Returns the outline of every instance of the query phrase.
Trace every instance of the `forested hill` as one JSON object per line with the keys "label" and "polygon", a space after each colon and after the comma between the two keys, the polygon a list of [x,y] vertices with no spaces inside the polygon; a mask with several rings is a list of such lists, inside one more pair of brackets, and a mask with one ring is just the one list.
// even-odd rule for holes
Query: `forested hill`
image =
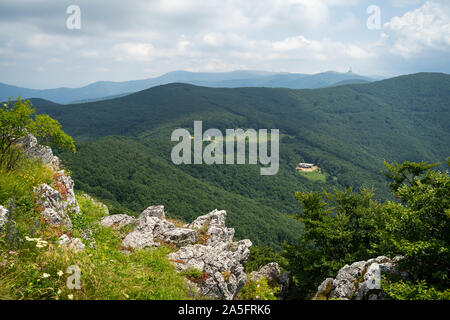
{"label": "forested hill", "polygon": [[[71,169],[79,187],[108,201],[137,212],[150,203],[165,204],[169,212],[176,213],[187,220],[201,213],[217,207],[229,211],[229,224],[236,228],[237,236],[249,238],[259,244],[268,244],[277,247],[281,241],[298,239],[300,227],[289,220],[284,214],[298,212],[299,207],[293,197],[295,190],[318,190],[322,188],[374,186],[379,197],[388,197],[387,186],[382,175],[384,161],[418,161],[443,162],[450,152],[450,76],[445,74],[420,73],[367,84],[355,84],[323,89],[303,90],[261,88],[243,88],[229,89],[200,87],[178,83],[156,87],[117,99],[70,105],[54,105],[41,100],[34,105],[39,113],[46,113],[60,121],[65,131],[78,141],[78,151],[75,155],[65,154],[61,155]],[[221,166],[193,165],[174,166],[170,160],[170,134],[176,127],[192,128],[194,120],[203,120],[203,128],[220,128],[223,132],[227,128],[278,128],[282,134],[280,148],[280,171],[276,176],[259,176],[259,167],[248,165]],[[321,174],[311,175],[298,174],[295,169],[297,162],[315,162],[322,170]]]}

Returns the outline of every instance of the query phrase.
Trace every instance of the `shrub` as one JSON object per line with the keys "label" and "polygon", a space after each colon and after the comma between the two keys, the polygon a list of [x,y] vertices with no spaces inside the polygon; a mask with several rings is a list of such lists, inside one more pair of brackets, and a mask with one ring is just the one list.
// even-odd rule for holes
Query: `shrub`
{"label": "shrub", "polygon": [[8,170],[12,169],[23,155],[23,151],[18,148],[16,144],[20,139],[26,136],[30,133],[36,136],[40,144],[50,145],[75,152],[75,147],[73,139],[62,131],[60,123],[47,115],[36,115],[35,110],[31,108],[31,103],[28,101],[23,101],[19,98],[13,103],[9,101],[0,106],[0,166]]}
{"label": "shrub", "polygon": [[238,297],[241,300],[277,300],[276,295],[280,289],[277,287],[271,287],[268,283],[267,279],[263,277],[259,279],[254,281],[249,280],[239,294]]}

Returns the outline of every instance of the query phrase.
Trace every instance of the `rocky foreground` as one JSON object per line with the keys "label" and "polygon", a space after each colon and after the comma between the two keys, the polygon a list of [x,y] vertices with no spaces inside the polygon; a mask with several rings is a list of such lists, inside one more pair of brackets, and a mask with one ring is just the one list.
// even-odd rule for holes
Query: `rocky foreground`
{"label": "rocky foreground", "polygon": [[163,206],[150,206],[140,214],[137,219],[123,214],[108,216],[104,217],[101,222],[103,226],[119,228],[130,224],[134,226],[133,230],[123,239],[121,249],[124,253],[139,249],[167,244],[179,248],[176,252],[169,254],[168,258],[179,271],[199,270],[202,275],[198,280],[188,280],[189,285],[197,290],[200,295],[218,299],[233,299],[246,283],[247,278],[243,265],[250,255],[249,249],[252,244],[250,240],[233,241],[234,229],[225,227],[226,210],[215,210],[205,215],[200,216],[193,222],[182,227],[175,227],[173,223],[166,220]]}

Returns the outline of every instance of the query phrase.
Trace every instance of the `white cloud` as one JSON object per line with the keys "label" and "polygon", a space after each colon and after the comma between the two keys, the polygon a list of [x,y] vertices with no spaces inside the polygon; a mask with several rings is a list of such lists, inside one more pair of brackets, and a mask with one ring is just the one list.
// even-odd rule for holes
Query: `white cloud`
{"label": "white cloud", "polygon": [[387,45],[391,47],[390,52],[408,58],[413,57],[423,51],[428,49],[443,51],[450,51],[450,17],[448,13],[446,5],[429,1],[419,8],[408,12],[400,17],[394,17],[384,25],[385,31],[384,37]]}
{"label": "white cloud", "polygon": [[[450,65],[442,58],[449,50],[449,28],[450,0],[430,1],[423,6],[424,0],[385,0],[381,5],[383,19],[395,15],[380,32],[365,28],[367,2],[362,0],[154,0],[130,0],[126,2],[119,0],[80,1],[82,16],[82,30],[70,31],[65,28],[66,8],[70,1],[39,0],[0,0],[0,59],[3,81],[19,85],[48,87],[64,85],[75,86],[98,80],[121,81],[159,75],[173,70],[214,71],[230,71],[236,69],[252,69],[311,73],[330,70],[346,71],[351,64],[356,72],[376,74],[381,69],[394,73],[402,63],[409,66],[412,71],[416,70],[415,63],[419,62],[422,68],[431,65],[440,71],[450,72]],[[36,67],[45,66],[47,77],[34,78]],[[431,61],[430,57],[437,58],[427,66],[422,60]],[[410,9],[415,5],[421,6],[414,10]]]}
{"label": "white cloud", "polygon": [[122,43],[114,46],[112,51],[115,53],[117,61],[125,61],[129,60],[136,61],[143,61],[150,60],[154,54],[154,46],[150,43],[134,43],[128,42],[126,43]]}
{"label": "white cloud", "polygon": [[409,6],[413,6],[418,5],[424,1],[422,0],[392,0],[392,3],[394,7],[398,7],[403,8]]}

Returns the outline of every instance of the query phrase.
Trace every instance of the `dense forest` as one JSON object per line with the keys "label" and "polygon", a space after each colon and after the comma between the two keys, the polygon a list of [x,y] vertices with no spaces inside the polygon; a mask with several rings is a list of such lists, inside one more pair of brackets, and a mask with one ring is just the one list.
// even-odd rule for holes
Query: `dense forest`
{"label": "dense forest", "polygon": [[[294,223],[286,215],[302,213],[294,197],[296,191],[313,191],[368,187],[374,187],[377,200],[392,199],[385,178],[382,174],[384,161],[413,161],[444,162],[450,148],[450,76],[444,74],[422,73],[366,84],[354,84],[325,89],[305,90],[258,88],[219,89],[180,84],[160,86],[117,99],[72,105],[58,105],[42,100],[31,100],[38,112],[48,114],[61,122],[66,132],[75,138],[78,150],[77,154],[63,153],[59,154],[71,170],[79,188],[114,204],[119,208],[137,213],[150,204],[165,204],[170,215],[188,220],[217,207],[228,211],[230,225],[236,228],[238,237],[249,238],[257,244],[271,246],[278,249],[283,241],[294,242],[301,237],[303,230],[301,223]],[[217,128],[223,131],[228,128],[280,128],[280,170],[276,176],[260,176],[259,166],[251,165],[174,165],[170,160],[170,151],[175,143],[170,141],[171,132],[178,127],[192,130],[194,120],[203,120],[203,128]],[[310,175],[299,173],[295,169],[298,162],[316,163],[321,169],[320,174]]]}

